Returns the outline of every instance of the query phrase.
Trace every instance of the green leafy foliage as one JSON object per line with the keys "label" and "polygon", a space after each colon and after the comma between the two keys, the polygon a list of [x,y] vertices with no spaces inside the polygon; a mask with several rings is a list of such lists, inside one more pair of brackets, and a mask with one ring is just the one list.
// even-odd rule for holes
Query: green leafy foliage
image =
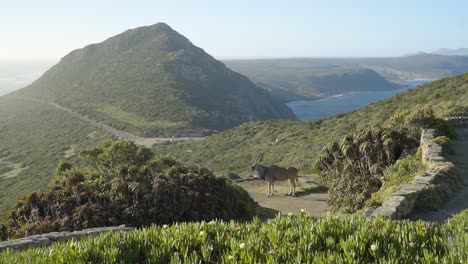
{"label": "green leafy foliage", "polygon": [[280,216],[263,224],[257,219],[248,223],[215,221],[195,223],[185,223],[169,226],[154,226],[125,233],[120,232],[105,234],[98,237],[63,243],[56,243],[49,247],[32,249],[18,252],[8,250],[0,253],[0,261],[7,263],[21,263],[25,262],[44,263],[261,263],[466,263],[468,259],[468,234],[459,216],[455,221],[442,225],[424,222],[392,221],[381,217],[368,219],[354,216],[328,217],[315,220],[303,213],[298,215]]}
{"label": "green leafy foliage", "polygon": [[152,155],[148,149],[140,148],[130,141],[108,140],[94,148],[84,151],[82,155],[88,159],[91,167],[78,168],[60,163],[56,182],[46,189],[31,194],[19,200],[10,212],[6,223],[7,233],[11,238],[47,232],[67,230],[78,230],[86,228],[124,224],[135,226],[147,226],[154,223],[165,224],[176,222],[218,219],[230,220],[228,219],[244,220],[251,219],[256,212],[256,204],[244,190],[227,182],[225,178],[215,177],[209,170],[193,166],[185,167],[170,158],[151,159]]}
{"label": "green leafy foliage", "polygon": [[386,167],[394,163],[401,155],[405,151],[412,151],[419,144],[416,140],[408,138],[403,134],[393,130],[372,130],[369,129],[349,134],[339,143],[335,141],[324,147],[323,152],[318,161],[319,168],[329,187],[330,198],[327,202],[337,208],[352,212],[361,208],[366,200],[370,198],[372,193],[376,192],[381,187],[382,183],[381,178]]}

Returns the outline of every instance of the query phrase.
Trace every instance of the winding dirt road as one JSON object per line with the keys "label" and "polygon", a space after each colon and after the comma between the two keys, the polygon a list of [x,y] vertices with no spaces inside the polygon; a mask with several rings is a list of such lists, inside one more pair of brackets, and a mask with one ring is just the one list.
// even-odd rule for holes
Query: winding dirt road
{"label": "winding dirt road", "polygon": [[158,137],[150,138],[140,137],[121,130],[119,130],[108,125],[97,121],[86,116],[80,114],[62,106],[55,103],[35,99],[23,98],[21,99],[26,99],[50,105],[58,109],[77,117],[86,122],[90,125],[104,130],[110,133],[119,138],[128,139],[133,141],[137,144],[147,147],[151,147],[153,144],[165,142],[170,142],[180,140],[201,140],[205,137],[190,137],[174,138]]}

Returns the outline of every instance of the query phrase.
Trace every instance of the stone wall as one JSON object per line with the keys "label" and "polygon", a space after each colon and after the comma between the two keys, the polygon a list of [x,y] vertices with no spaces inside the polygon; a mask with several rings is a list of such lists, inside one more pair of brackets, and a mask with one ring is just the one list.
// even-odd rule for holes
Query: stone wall
{"label": "stone wall", "polygon": [[31,236],[18,239],[0,242],[0,252],[8,248],[15,250],[22,250],[34,247],[47,246],[55,242],[60,241],[77,240],[86,237],[91,236],[95,236],[105,232],[126,231],[132,230],[132,227],[120,226],[113,226],[109,227],[105,227],[93,228],[70,232],[66,231],[60,232],[54,232],[50,233]]}
{"label": "stone wall", "polygon": [[[382,215],[389,217],[391,219],[401,219],[412,212],[417,204],[426,202],[429,195],[437,194],[437,199],[443,201],[449,200],[463,184],[460,177],[457,172],[453,163],[445,159],[442,152],[442,146],[433,141],[437,132],[433,129],[424,129],[421,136],[422,162],[427,168],[426,174],[415,177],[411,184],[404,185],[402,188],[386,198],[382,205],[374,210],[371,215],[373,216]],[[466,126],[468,123],[468,118],[447,118],[446,120],[456,126]]]}

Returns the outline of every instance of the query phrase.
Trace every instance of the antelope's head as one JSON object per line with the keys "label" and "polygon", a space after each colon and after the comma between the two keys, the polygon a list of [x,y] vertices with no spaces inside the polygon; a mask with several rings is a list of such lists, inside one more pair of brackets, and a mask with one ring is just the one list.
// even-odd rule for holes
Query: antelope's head
{"label": "antelope's head", "polygon": [[251,168],[251,172],[257,172],[256,174],[258,174],[257,170],[259,163],[262,160],[263,156],[264,155],[258,155],[255,161],[252,165]]}

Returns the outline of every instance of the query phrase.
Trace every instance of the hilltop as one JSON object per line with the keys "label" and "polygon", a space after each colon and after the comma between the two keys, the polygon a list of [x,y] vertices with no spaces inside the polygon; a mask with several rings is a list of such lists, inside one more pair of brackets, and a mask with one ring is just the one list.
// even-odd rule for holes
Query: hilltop
{"label": "hilltop", "polygon": [[428,84],[422,85],[412,90],[398,94],[392,98],[375,103],[359,110],[329,118],[307,122],[295,121],[273,121],[251,122],[209,137],[199,142],[180,142],[155,146],[155,153],[169,153],[179,160],[207,167],[221,174],[232,172],[245,176],[249,175],[249,166],[260,152],[265,154],[264,163],[298,167],[303,173],[313,171],[313,166],[323,146],[332,141],[341,139],[345,134],[356,129],[372,127],[380,127],[386,124],[403,127],[405,126],[408,118],[414,115],[414,111],[433,111],[436,117],[468,115],[468,73],[458,76],[442,79]]}
{"label": "hilltop", "polygon": [[244,76],[232,71],[201,49],[192,44],[189,40],[164,23],[131,29],[97,44],[93,44],[73,51],[64,57],[41,77],[29,86],[12,94],[19,97],[33,98],[56,103],[120,129],[145,136],[170,135],[181,136],[208,133],[233,127],[247,121],[277,119],[295,119],[294,114],[287,106],[277,101],[266,91],[257,86]]}

